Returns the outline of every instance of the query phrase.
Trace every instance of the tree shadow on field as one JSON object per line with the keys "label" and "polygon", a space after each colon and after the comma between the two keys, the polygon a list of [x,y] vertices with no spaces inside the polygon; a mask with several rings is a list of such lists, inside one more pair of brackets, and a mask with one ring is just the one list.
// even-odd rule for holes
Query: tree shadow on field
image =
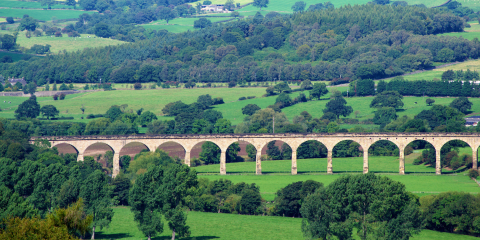
{"label": "tree shadow on field", "polygon": [[[121,233],[107,234],[103,234],[100,232],[96,232],[95,234],[95,238],[98,239],[114,239],[129,238],[133,237],[133,236],[127,233]],[[85,239],[90,239],[91,237],[88,233],[85,237]]]}
{"label": "tree shadow on field", "polygon": [[[180,238],[183,240],[207,240],[220,238],[216,236],[198,236],[196,237]],[[163,236],[159,237],[151,238],[154,240],[170,240],[171,238],[171,236]]]}

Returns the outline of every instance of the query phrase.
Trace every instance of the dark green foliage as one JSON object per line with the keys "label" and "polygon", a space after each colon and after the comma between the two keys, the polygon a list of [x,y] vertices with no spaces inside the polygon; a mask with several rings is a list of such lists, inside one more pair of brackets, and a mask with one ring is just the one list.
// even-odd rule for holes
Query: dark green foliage
{"label": "dark green foliage", "polygon": [[108,38],[112,36],[113,35],[111,31],[109,26],[106,24],[102,22],[95,25],[95,35],[102,38]]}
{"label": "dark green foliage", "polygon": [[327,157],[327,148],[321,143],[312,139],[301,144],[297,149],[297,157],[298,159],[319,158],[323,158]]}
{"label": "dark green foliage", "polygon": [[246,105],[246,106],[242,108],[242,114],[250,116],[254,114],[254,113],[262,108],[259,107],[255,104],[250,104]]}
{"label": "dark green foliage", "polygon": [[427,196],[421,198],[423,213],[426,220],[426,228],[439,231],[462,233],[463,234],[478,234],[480,230],[478,220],[480,216],[480,202],[479,196],[468,193],[454,192],[447,192],[445,193],[441,193],[437,195]]}
{"label": "dark green foliage", "polygon": [[272,141],[267,144],[267,148],[266,152],[269,158],[273,160],[279,160],[283,159],[283,157],[280,150],[278,146],[275,145],[276,141]]}
{"label": "dark green foliage", "polygon": [[13,24],[14,22],[14,21],[13,17],[7,17],[6,20],[8,24]]}
{"label": "dark green foliage", "polygon": [[387,83],[385,81],[381,80],[378,83],[377,87],[376,91],[377,89],[377,94],[381,93],[385,91],[386,91],[387,85]]}
{"label": "dark green foliage", "polygon": [[299,2],[295,2],[295,4],[290,8],[295,12],[303,12],[305,10],[306,4],[304,1],[297,1]]}
{"label": "dark green foliage", "polygon": [[326,105],[326,108],[322,110],[325,113],[329,112],[333,113],[338,119],[341,116],[347,117],[349,115],[353,112],[353,108],[350,106],[346,106],[347,103],[345,99],[341,96],[337,96],[329,101]]}
{"label": "dark green foliage", "polygon": [[360,151],[360,144],[351,140],[345,140],[340,142],[333,148],[332,155],[334,157],[344,158],[347,157],[355,157],[362,156],[363,152]]}
{"label": "dark green foliage", "polygon": [[404,104],[402,103],[403,96],[398,93],[399,92],[393,91],[384,91],[384,92],[377,94],[377,95],[372,101],[370,105],[371,108],[383,108],[387,107],[395,109],[402,108]]}
{"label": "dark green foliage", "polygon": [[194,28],[200,28],[200,29],[208,27],[212,25],[212,23],[209,19],[205,18],[201,18],[198,20],[194,21]]}
{"label": "dark green foliage", "polygon": [[414,234],[419,233],[422,226],[422,218],[417,199],[406,191],[404,185],[385,177],[380,177],[370,173],[363,175],[350,175],[339,178],[329,185],[306,197],[299,212],[303,215],[302,230],[305,238],[319,238],[323,239],[334,236],[340,239],[348,239],[352,237],[353,229],[356,227],[358,236],[362,239],[372,238],[397,239],[408,239]]}
{"label": "dark green foliage", "polygon": [[206,164],[216,164],[220,163],[220,159],[221,149],[215,144],[211,142],[204,142],[206,143],[202,144],[202,150],[200,153],[199,158]]}
{"label": "dark green foliage", "polygon": [[[398,156],[399,152],[399,150],[397,146],[393,143],[389,141],[385,140],[380,140],[371,145],[369,149],[368,150],[368,154],[371,156]],[[411,153],[411,152],[407,154],[407,150],[405,150],[405,155],[407,155]]]}
{"label": "dark green foliage", "polygon": [[374,115],[373,122],[376,124],[381,126],[379,127],[383,129],[388,123],[389,123],[393,120],[397,119],[397,117],[395,109],[391,107],[383,107],[376,110]]}
{"label": "dark green foliage", "polygon": [[426,99],[426,103],[429,107],[430,106],[434,103],[435,103],[435,100],[431,99],[432,98],[428,98]]}
{"label": "dark green foliage", "polygon": [[328,93],[328,91],[325,83],[316,83],[313,85],[313,89],[310,92],[310,96],[313,96],[311,97],[319,99],[323,96]]}
{"label": "dark green foliage", "polygon": [[435,105],[429,110],[424,110],[414,117],[416,119],[423,120],[427,121],[430,128],[434,129],[439,126],[443,125],[444,126],[450,126],[450,128],[444,129],[448,132],[458,132],[456,127],[461,127],[465,125],[465,120],[463,119],[464,115],[456,109],[447,106],[439,105]]}
{"label": "dark green foliage", "polygon": [[59,113],[55,106],[51,105],[45,105],[41,108],[40,109],[40,113],[41,111],[42,115],[47,117],[47,119],[50,119],[51,116],[52,118],[58,115]]}
{"label": "dark green foliage", "polygon": [[478,170],[472,169],[471,168],[468,172],[468,176],[471,178],[477,179],[479,175],[479,174]]}
{"label": "dark green foliage", "polygon": [[275,103],[282,107],[287,107],[291,105],[292,105],[292,101],[289,95],[283,92],[277,97]]}
{"label": "dark green foliage", "polygon": [[119,106],[115,105],[109,108],[105,114],[105,117],[109,118],[111,122],[115,121],[116,119],[120,117],[123,113]]}
{"label": "dark green foliage", "polygon": [[308,181],[302,182],[303,181],[292,183],[281,189],[277,191],[275,201],[275,214],[280,216],[295,217],[301,217],[300,210],[302,204],[304,200],[308,195],[313,193],[319,188],[323,187],[322,183],[311,180],[306,180]]}
{"label": "dark green foliage", "polygon": [[460,97],[451,102],[449,106],[456,109],[461,112],[465,114],[467,114],[471,108],[473,104],[465,97]]}
{"label": "dark green foliage", "polygon": [[122,174],[119,174],[113,179],[112,184],[115,187],[112,194],[113,198],[113,199],[117,200],[119,205],[126,206],[128,205],[128,197],[129,191],[132,185],[129,179]]}
{"label": "dark green foliage", "polygon": [[10,217],[18,217],[22,218],[29,217],[33,217],[38,214],[35,208],[31,205],[30,205],[28,201],[23,198],[17,193],[8,188],[4,185],[0,185],[0,220],[4,220]]}
{"label": "dark green foliage", "polygon": [[36,28],[38,24],[36,19],[35,19],[31,17],[25,17],[27,18],[23,18],[20,22],[20,24],[18,28],[21,31],[26,30],[31,31],[35,31]]}
{"label": "dark green foliage", "polygon": [[36,100],[36,99],[35,95],[32,95],[29,99],[20,104],[15,112],[15,116],[17,120],[19,119],[32,118],[36,118],[40,113],[40,107]]}
{"label": "dark green foliage", "polygon": [[442,73],[442,80],[446,81],[453,80],[456,78],[455,74],[453,70],[448,70]]}

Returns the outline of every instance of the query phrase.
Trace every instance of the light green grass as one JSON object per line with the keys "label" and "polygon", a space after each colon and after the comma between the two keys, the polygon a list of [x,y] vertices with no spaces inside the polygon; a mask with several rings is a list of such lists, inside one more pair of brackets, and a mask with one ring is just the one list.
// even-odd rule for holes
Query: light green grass
{"label": "light green grass", "polygon": [[[240,3],[242,5],[252,2],[252,0],[234,0],[235,4],[238,3]],[[209,0],[213,3],[211,4],[225,4],[226,1],[224,0]],[[199,3],[203,4],[204,1],[202,0],[201,1],[197,1],[189,3],[187,3],[193,6],[196,6],[198,2]]]}
{"label": "light green grass", "polygon": [[[1,4],[1,7],[16,8],[29,8],[40,9],[47,8],[47,6],[42,6],[40,2],[31,2],[12,0],[2,0]],[[73,6],[70,6],[62,4],[56,4],[51,6],[52,9],[64,9],[62,8],[69,9],[73,9]]]}
{"label": "light green grass", "polygon": [[[423,193],[432,194],[436,194],[449,191],[461,191],[475,193],[480,193],[480,189],[477,184],[462,173],[457,174],[441,175],[421,175],[409,174],[405,175],[391,174],[385,175],[394,180],[399,181],[405,184],[407,190],[419,194]],[[249,184],[256,183],[260,188],[261,194],[264,199],[271,202],[275,197],[275,192],[293,182],[311,180],[321,182],[326,186],[342,175],[338,174],[328,175],[324,174],[314,175],[305,174],[293,175],[286,174],[284,175],[204,175],[198,176],[207,178],[211,180],[221,179],[221,178],[230,180],[234,183],[245,182]]]}
{"label": "light green grass", "polygon": [[480,11],[480,1],[478,0],[458,0],[458,2],[462,4],[462,6],[471,8],[472,10],[476,11]]}
{"label": "light green grass", "polygon": [[189,30],[191,31],[196,30],[191,26],[173,25],[164,25],[150,24],[147,24],[143,25],[138,25],[143,27],[146,29],[159,30],[163,30],[163,29],[173,33],[178,33],[185,32]]}
{"label": "light green grass", "polygon": [[[46,105],[50,104],[56,106],[62,116],[71,116],[77,119],[88,114],[99,114],[104,113],[113,105],[129,104],[128,109],[136,110],[142,108],[146,111],[151,111],[157,115],[164,115],[161,111],[165,105],[171,102],[180,100],[188,104],[195,102],[200,95],[209,94],[213,97],[222,97],[227,104],[233,101],[237,101],[239,97],[248,96],[255,96],[259,97],[265,93],[265,88],[217,88],[213,89],[209,88],[198,88],[194,89],[175,89],[135,90],[122,90],[93,92],[85,94],[79,94],[67,95],[66,99],[61,101],[54,101],[52,97],[41,97],[37,98],[41,105]],[[3,111],[0,112],[0,117],[13,117],[15,110],[19,104],[27,99],[26,97],[0,97],[0,107]],[[80,106],[84,105],[86,109],[84,115],[81,114]],[[12,103],[4,107],[3,101],[12,101]]]}
{"label": "light green grass", "polygon": [[[97,92],[79,95],[67,95],[67,99],[60,101],[55,101],[50,97],[39,97],[38,99],[42,101],[41,105],[51,104],[57,107],[63,116],[70,116],[77,119],[88,114],[102,114],[106,112],[110,106],[115,105],[129,104],[128,109],[136,110],[142,108],[146,110],[151,111],[163,120],[172,119],[171,117],[164,117],[161,111],[165,105],[171,102],[180,100],[188,104],[195,102],[200,95],[209,94],[213,97],[224,97],[225,104],[214,106],[215,109],[221,112],[225,118],[230,120],[234,126],[244,120],[245,116],[241,113],[241,109],[248,104],[256,104],[263,108],[274,103],[277,96],[267,97],[261,97],[265,92],[265,88],[206,88],[184,89],[165,89],[143,90],[139,91],[131,90],[121,90],[102,92]],[[318,100],[299,104],[281,109],[290,121],[302,112],[307,110],[314,118],[318,118],[324,115],[322,111],[329,99]],[[374,97],[355,97],[353,98],[346,98],[347,104],[353,107],[353,111],[359,111],[358,119],[361,120],[373,118],[375,109],[370,108],[369,105]],[[403,97],[404,108],[396,113],[400,116],[406,115],[412,118],[423,110],[432,108],[426,105],[424,97]],[[20,97],[1,97],[7,101],[14,99],[8,109],[4,109],[0,102],[0,106],[4,110],[0,112],[0,117],[13,117],[13,113],[19,103],[27,99]],[[473,104],[472,109],[472,113],[480,113],[480,98],[469,98]],[[434,98],[435,104],[448,105],[456,98],[448,98]],[[250,96],[255,96],[258,98],[242,101],[237,101],[241,97],[247,97]],[[82,115],[80,108],[82,104],[86,107],[85,115]],[[346,125],[341,127],[350,128],[357,125]],[[298,93],[293,93],[290,98],[294,98]],[[349,117],[354,119],[355,115],[352,113]],[[375,125],[369,125],[373,128],[378,127]],[[13,102],[19,102],[15,105]]]}
{"label": "light green grass", "polygon": [[[435,69],[414,74],[407,75],[403,76],[403,78],[410,81],[419,80],[440,80],[442,75],[444,71],[451,70],[457,71],[460,70],[467,71],[465,70],[478,71],[480,70],[480,60],[469,60],[471,61],[467,61],[452,65]],[[394,78],[390,78],[385,81],[389,81]]]}
{"label": "light green grass", "polygon": [[22,18],[24,14],[28,14],[29,16],[39,20],[50,21],[54,15],[58,19],[69,19],[78,18],[79,14],[80,15],[85,13],[90,14],[93,12],[74,10],[42,10],[24,9],[20,9],[2,8],[0,11],[0,16],[9,17],[13,17]]}
{"label": "light green grass", "polygon": [[6,22],[6,18],[0,18],[0,22]]}
{"label": "light green grass", "polygon": [[[291,8],[298,0],[278,0],[274,1],[271,1],[267,8],[262,8],[262,14],[265,14],[271,11],[283,12],[288,13],[293,13]],[[330,1],[334,4],[335,8],[350,4],[351,5],[360,5],[365,4],[369,2],[369,0],[338,0],[334,1]],[[414,0],[406,0],[409,5],[418,4],[424,4],[428,7],[436,6],[441,4],[445,2],[445,0],[432,0],[428,1]],[[257,12],[259,9],[251,5],[250,5],[237,11],[241,12]],[[318,1],[312,0],[305,0],[307,10],[310,5],[314,4],[327,2],[329,0],[322,0]]]}
{"label": "light green grass", "polygon": [[[86,48],[91,48],[104,47],[106,46],[123,44],[126,43],[121,41],[107,38],[95,38],[94,39],[95,35],[89,34],[81,34],[81,38],[74,38],[70,37],[69,38],[67,34],[63,34],[63,37],[54,37],[48,36],[34,37],[28,38],[25,36],[25,32],[20,32],[17,39],[17,43],[20,47],[31,48],[35,44],[42,45],[51,44],[50,51],[55,54],[59,52],[64,50],[68,52],[80,51]],[[90,38],[87,37],[90,36]]]}
{"label": "light green grass", "polygon": [[[304,239],[301,230],[301,223],[302,219],[298,218],[279,217],[269,216],[254,216],[231,214],[214,213],[192,212],[188,212],[187,219],[187,224],[190,228],[192,235],[188,238],[181,238],[191,240],[195,239],[200,240],[218,239],[233,240],[246,240],[271,239],[300,240]],[[134,216],[129,207],[114,207],[114,215],[110,224],[109,228],[96,232],[95,239],[118,239],[127,240],[146,239],[138,229]],[[476,237],[434,231],[430,230],[423,230],[419,235],[415,235],[412,239],[433,240],[443,240],[452,239],[463,240],[478,239]],[[163,233],[152,240],[164,240],[171,239],[171,232],[166,224],[165,224]],[[359,239],[357,235],[353,239]]]}

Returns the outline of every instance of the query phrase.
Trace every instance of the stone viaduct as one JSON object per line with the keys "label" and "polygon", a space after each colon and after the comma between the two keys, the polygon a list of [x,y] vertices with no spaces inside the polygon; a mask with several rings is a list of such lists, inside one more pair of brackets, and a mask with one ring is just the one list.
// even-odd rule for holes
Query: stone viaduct
{"label": "stone viaduct", "polygon": [[150,151],[155,151],[161,144],[169,142],[174,142],[179,144],[185,149],[185,164],[190,165],[190,152],[195,145],[205,141],[209,141],[215,143],[221,150],[221,154],[219,170],[220,174],[226,174],[226,152],[228,147],[233,143],[240,141],[244,141],[250,143],[257,149],[256,164],[256,174],[262,174],[261,161],[261,149],[273,140],[280,140],[288,144],[292,149],[292,157],[291,174],[297,174],[297,148],[303,143],[310,140],[315,140],[325,145],[328,150],[328,156],[327,173],[333,173],[332,152],[335,145],[344,140],[352,140],[360,144],[364,152],[363,156],[364,160],[363,168],[363,172],[367,173],[369,169],[368,160],[368,150],[371,145],[380,140],[387,140],[395,144],[399,149],[399,174],[405,174],[404,162],[404,151],[406,146],[410,143],[416,140],[423,140],[432,144],[436,151],[436,174],[441,174],[440,151],[443,145],[452,140],[461,140],[465,142],[472,148],[473,168],[477,170],[477,150],[480,145],[480,134],[476,133],[336,133],[332,134],[320,133],[307,133],[305,134],[231,134],[191,135],[139,135],[117,136],[67,136],[35,137],[31,138],[31,143],[38,139],[46,139],[50,141],[52,147],[62,144],[66,144],[70,145],[76,149],[78,153],[78,160],[83,160],[83,155],[86,149],[93,144],[98,143],[103,143],[108,145],[114,151],[113,166],[113,176],[115,176],[120,172],[119,155],[122,148],[126,145],[130,143],[136,142],[144,144]]}

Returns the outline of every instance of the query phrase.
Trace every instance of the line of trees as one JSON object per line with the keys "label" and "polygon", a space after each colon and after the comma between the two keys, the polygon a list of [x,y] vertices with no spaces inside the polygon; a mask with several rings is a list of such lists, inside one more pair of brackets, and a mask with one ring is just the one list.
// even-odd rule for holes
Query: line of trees
{"label": "line of trees", "polygon": [[[214,81],[244,83],[252,81],[297,80],[310,80],[351,81],[356,79],[379,78],[401,74],[414,70],[431,68],[434,61],[461,61],[479,56],[480,42],[453,37],[425,35],[431,33],[463,31],[463,20],[447,11],[415,7],[395,7],[375,5],[348,6],[337,9],[326,9],[290,15],[263,16],[258,13],[254,18],[231,22],[221,25],[217,24],[199,31],[171,34],[164,31],[138,30],[137,35],[144,39],[133,44],[85,50],[77,53],[67,53],[15,63],[3,64],[0,68],[0,73],[5,76],[25,77],[26,81],[34,81],[39,85],[56,82],[96,82],[100,77],[103,81],[128,83],[155,81],[161,83],[169,81],[184,82],[210,82]],[[110,16],[121,18],[121,14],[81,15],[76,26],[94,24],[99,30],[106,31],[114,27],[106,23],[96,23],[95,19]],[[411,33],[411,27],[425,26],[425,31]],[[277,49],[282,49],[285,54],[278,53]],[[80,31],[77,27],[73,26],[73,30]],[[122,25],[120,29],[129,29]],[[309,61],[316,63],[303,63]]]}

